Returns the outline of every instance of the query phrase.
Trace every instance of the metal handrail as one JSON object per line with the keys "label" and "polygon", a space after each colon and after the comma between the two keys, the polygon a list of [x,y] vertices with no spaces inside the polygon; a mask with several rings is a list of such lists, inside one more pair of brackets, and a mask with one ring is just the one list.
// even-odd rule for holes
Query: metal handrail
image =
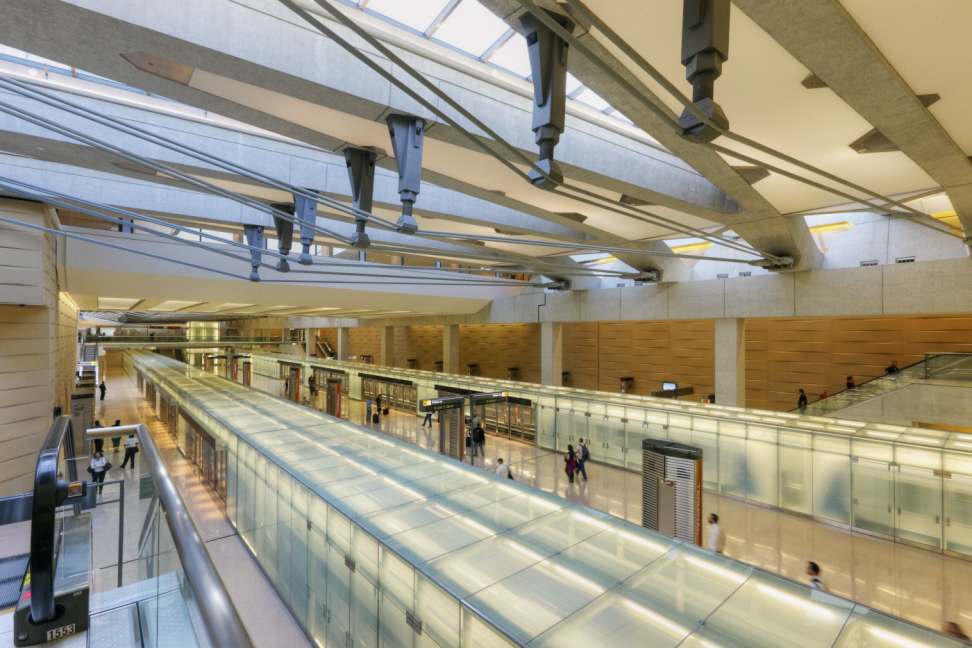
{"label": "metal handrail", "polygon": [[253,648],[253,644],[229,595],[225,585],[219,576],[203,541],[164,463],[152,436],[144,424],[117,427],[88,429],[87,434],[89,438],[104,438],[134,433],[138,439],[150,474],[184,572],[197,604],[211,644],[215,648]]}
{"label": "metal handrail", "polygon": [[[56,510],[69,496],[69,484],[59,480],[58,461],[61,446],[67,438],[66,459],[73,459],[73,430],[70,416],[63,415],[56,418],[40,451],[35,471],[32,512],[30,547],[31,618],[37,623],[49,621],[57,615],[54,599],[56,536]],[[66,462],[72,482],[76,482],[76,468],[72,462]],[[82,481],[77,496],[86,493],[86,484]]]}

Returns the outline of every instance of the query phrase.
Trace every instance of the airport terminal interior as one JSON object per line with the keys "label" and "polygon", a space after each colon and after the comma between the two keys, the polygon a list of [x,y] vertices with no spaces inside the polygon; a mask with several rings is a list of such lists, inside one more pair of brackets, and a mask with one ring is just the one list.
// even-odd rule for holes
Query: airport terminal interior
{"label": "airport terminal interior", "polygon": [[0,0],[0,647],[187,648],[949,648],[972,644],[972,129],[971,4],[959,0],[889,3],[871,0]]}

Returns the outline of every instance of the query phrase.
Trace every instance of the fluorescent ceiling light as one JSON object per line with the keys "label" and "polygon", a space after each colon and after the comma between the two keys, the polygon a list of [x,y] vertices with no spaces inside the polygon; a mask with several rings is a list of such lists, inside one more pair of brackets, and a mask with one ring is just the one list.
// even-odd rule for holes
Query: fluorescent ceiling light
{"label": "fluorescent ceiling light", "polygon": [[112,298],[98,297],[98,306],[99,310],[119,310],[126,311],[132,308],[136,304],[143,300],[139,299]]}
{"label": "fluorescent ceiling light", "polygon": [[204,302],[184,301],[166,301],[146,310],[161,312],[174,312],[200,304]]}
{"label": "fluorescent ceiling light", "polygon": [[218,303],[213,303],[203,307],[194,309],[195,312],[206,313],[214,313],[232,310],[236,310],[240,308],[246,308],[254,306],[254,304]]}

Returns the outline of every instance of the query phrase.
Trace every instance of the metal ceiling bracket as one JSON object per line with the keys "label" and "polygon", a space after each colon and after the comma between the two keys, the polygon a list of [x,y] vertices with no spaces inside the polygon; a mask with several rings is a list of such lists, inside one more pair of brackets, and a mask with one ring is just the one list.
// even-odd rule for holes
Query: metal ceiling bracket
{"label": "metal ceiling bracket", "polygon": [[[344,155],[351,187],[354,208],[366,212],[372,212],[375,173],[375,164],[377,156],[375,152],[364,148],[349,147],[344,150]],[[365,230],[367,220],[359,216],[355,216],[356,231],[351,237],[351,246],[358,248],[365,248],[370,246],[370,240]]]}
{"label": "metal ceiling bracket", "polygon": [[[683,15],[681,61],[686,68],[686,77],[693,85],[693,104],[713,122],[723,129],[728,130],[729,122],[721,107],[714,101],[714,82],[722,74],[722,63],[728,59],[729,46],[730,0],[683,0]],[[711,142],[721,134],[686,108],[677,122],[684,130],[682,137],[697,142]]]}
{"label": "metal ceiling bracket", "polygon": [[790,256],[783,256],[781,257],[775,257],[771,259],[761,259],[753,261],[749,261],[748,265],[765,268],[765,269],[773,271],[781,271],[793,269],[795,262],[794,258]]}
{"label": "metal ceiling bracket", "polygon": [[[244,225],[244,230],[247,243],[252,248],[257,248],[261,249],[265,248],[264,230],[263,226],[253,225]],[[262,259],[262,252],[251,250],[250,253],[252,264],[252,268],[250,276],[250,281],[256,282],[260,281],[258,270]]]}
{"label": "metal ceiling bracket", "polygon": [[[520,18],[527,44],[534,91],[533,119],[532,127],[539,150],[539,159],[537,164],[551,179],[544,177],[532,168],[528,176],[534,185],[547,190],[552,190],[563,183],[563,176],[558,165],[554,160],[554,150],[565,127],[566,83],[568,44],[535,16],[531,13],[526,13]],[[547,13],[569,33],[573,32],[575,25],[569,18],[549,11]]]}
{"label": "metal ceiling bracket", "polygon": [[[281,255],[288,256],[292,246],[294,225],[293,221],[287,220],[274,213],[273,218],[278,238],[278,250]],[[271,203],[271,207],[275,209],[291,215],[295,214],[295,205],[284,203]],[[277,266],[277,270],[281,272],[290,272],[289,262],[285,259],[279,259]]]}
{"label": "metal ceiling bracket", "polygon": [[391,114],[386,118],[399,177],[399,192],[403,207],[402,214],[396,224],[397,231],[406,234],[413,234],[419,229],[411,212],[421,187],[422,156],[424,141],[424,119],[409,115]]}
{"label": "metal ceiling bracket", "polygon": [[293,194],[295,202],[295,216],[301,221],[300,230],[300,241],[302,245],[302,250],[298,262],[302,265],[312,265],[312,257],[310,253],[310,246],[314,244],[315,234],[314,226],[316,225],[317,213],[317,202],[307,197],[295,193]]}

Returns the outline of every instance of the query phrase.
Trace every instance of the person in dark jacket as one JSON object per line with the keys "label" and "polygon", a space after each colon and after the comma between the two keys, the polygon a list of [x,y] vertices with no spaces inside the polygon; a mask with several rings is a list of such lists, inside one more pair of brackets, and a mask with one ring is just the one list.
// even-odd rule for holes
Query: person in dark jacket
{"label": "person in dark jacket", "polygon": [[477,456],[477,447],[478,449],[478,453],[483,455],[485,459],[484,445],[485,439],[485,433],[482,427],[478,426],[472,430],[472,455],[473,457]]}
{"label": "person in dark jacket", "polygon": [[[104,438],[95,438],[94,441],[94,452],[103,452]],[[94,424],[94,428],[102,428],[103,426],[101,425],[99,420],[96,420]]]}
{"label": "person in dark jacket", "polygon": [[[119,452],[119,448],[121,441],[121,435],[116,437],[111,437],[113,449],[114,454]],[[115,424],[111,427],[117,427],[121,426],[121,420],[116,420]]]}
{"label": "person in dark jacket", "polygon": [[566,454],[564,455],[565,469],[570,483],[574,483],[574,476],[577,470],[576,454],[572,445],[568,444]]}
{"label": "person in dark jacket", "polygon": [[846,380],[846,389],[852,389],[856,387],[856,384],[854,380],[853,376],[848,376]]}
{"label": "person in dark jacket", "polygon": [[106,384],[104,380],[103,379],[99,386],[100,395],[100,399],[101,401],[105,400],[106,390]]}
{"label": "person in dark jacket", "polygon": [[886,374],[892,374],[900,371],[897,361],[892,361],[891,365],[885,369]]}
{"label": "person in dark jacket", "polygon": [[799,388],[798,408],[806,407],[808,403],[808,400],[804,390]]}

